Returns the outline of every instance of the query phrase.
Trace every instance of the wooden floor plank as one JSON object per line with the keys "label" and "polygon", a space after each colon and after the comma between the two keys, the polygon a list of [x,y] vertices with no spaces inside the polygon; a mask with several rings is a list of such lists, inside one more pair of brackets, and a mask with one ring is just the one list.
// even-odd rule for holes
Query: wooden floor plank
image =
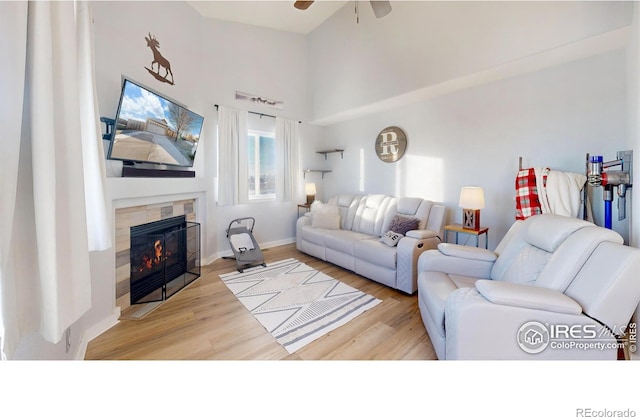
{"label": "wooden floor plank", "polygon": [[263,250],[267,264],[289,258],[294,258],[347,284],[382,300],[380,304],[294,353],[290,354],[274,339],[237,299],[220,279],[219,275],[236,271],[235,260],[220,259],[202,268],[202,276],[140,320],[124,320],[89,342],[85,356],[86,360],[148,360],[153,359],[176,360],[180,359],[193,360],[372,360],[432,360],[436,356],[421,321],[416,297],[404,294],[331,264],[297,251],[293,243]]}

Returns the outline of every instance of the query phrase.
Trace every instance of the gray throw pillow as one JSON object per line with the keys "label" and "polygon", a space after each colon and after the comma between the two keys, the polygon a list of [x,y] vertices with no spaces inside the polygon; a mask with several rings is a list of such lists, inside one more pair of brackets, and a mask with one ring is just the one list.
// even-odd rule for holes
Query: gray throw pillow
{"label": "gray throw pillow", "polygon": [[389,230],[404,235],[409,231],[418,229],[419,223],[419,219],[413,217],[407,216],[397,215],[392,219]]}

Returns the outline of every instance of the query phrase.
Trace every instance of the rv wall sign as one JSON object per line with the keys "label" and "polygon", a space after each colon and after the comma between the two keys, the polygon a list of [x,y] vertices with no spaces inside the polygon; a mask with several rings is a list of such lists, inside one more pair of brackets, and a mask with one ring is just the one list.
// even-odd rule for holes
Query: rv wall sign
{"label": "rv wall sign", "polygon": [[392,163],[398,161],[405,153],[407,145],[407,138],[405,132],[397,126],[391,126],[382,130],[377,137],[375,144],[375,150],[377,155],[382,162]]}

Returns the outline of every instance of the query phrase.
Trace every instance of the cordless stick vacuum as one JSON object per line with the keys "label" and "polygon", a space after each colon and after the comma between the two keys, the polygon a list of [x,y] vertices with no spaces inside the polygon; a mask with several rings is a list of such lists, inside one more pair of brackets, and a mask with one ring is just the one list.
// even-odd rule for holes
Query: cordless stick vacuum
{"label": "cordless stick vacuum", "polygon": [[[613,188],[617,187],[618,203],[618,221],[626,219],[626,191],[631,187],[633,151],[617,151],[617,159],[607,162],[603,162],[603,156],[590,156],[587,153],[587,182],[589,186],[596,187],[603,186],[603,192],[604,206],[605,228],[612,229],[612,202],[614,197]],[[609,170],[614,167],[619,167],[619,170]]]}

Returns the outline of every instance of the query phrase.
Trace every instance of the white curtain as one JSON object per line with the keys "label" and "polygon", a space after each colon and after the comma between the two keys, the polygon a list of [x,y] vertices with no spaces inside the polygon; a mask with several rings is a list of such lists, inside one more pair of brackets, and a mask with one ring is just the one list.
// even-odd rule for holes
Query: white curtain
{"label": "white curtain", "polygon": [[106,199],[106,175],[105,158],[100,124],[94,73],[94,64],[92,19],[89,2],[76,2],[76,21],[78,53],[77,61],[78,65],[78,97],[80,110],[81,136],[84,166],[85,197],[89,251],[96,251],[105,250],[111,247],[111,232],[112,228],[109,221],[108,206]]}
{"label": "white curtain", "polygon": [[[0,142],[0,343],[0,347],[4,347],[6,338],[11,331],[5,333],[4,318],[7,305],[3,302],[6,294],[11,294],[11,288],[4,288],[3,283],[7,280],[8,260],[16,198],[16,191],[18,168],[18,157],[20,146],[21,119],[23,103],[26,48],[26,36],[27,4],[22,2],[0,2],[0,60],[4,69],[3,74],[0,78],[0,90],[2,97],[0,101],[0,124],[3,128],[4,137]],[[4,359],[4,348],[1,355]]]}
{"label": "white curtain", "polygon": [[105,177],[93,77],[91,22],[88,2],[16,2],[0,5],[2,39],[14,59],[1,59],[5,68],[9,67],[10,88],[2,87],[3,97],[2,126],[8,137],[0,142],[2,147],[0,224],[2,236],[0,247],[0,285],[4,334],[2,350],[9,358],[24,335],[37,331],[49,342],[58,343],[67,328],[81,317],[91,306],[91,286],[89,262],[89,250],[109,248],[111,244],[104,194]]}
{"label": "white curtain", "polygon": [[278,117],[276,117],[276,124],[275,135],[279,150],[283,175],[282,176],[282,200],[287,201],[295,201],[300,193],[300,174],[301,170],[299,160],[299,122]]}
{"label": "white curtain", "polygon": [[218,110],[218,205],[234,205],[239,203],[240,169],[240,142],[247,136],[247,120],[248,112],[219,105]]}

